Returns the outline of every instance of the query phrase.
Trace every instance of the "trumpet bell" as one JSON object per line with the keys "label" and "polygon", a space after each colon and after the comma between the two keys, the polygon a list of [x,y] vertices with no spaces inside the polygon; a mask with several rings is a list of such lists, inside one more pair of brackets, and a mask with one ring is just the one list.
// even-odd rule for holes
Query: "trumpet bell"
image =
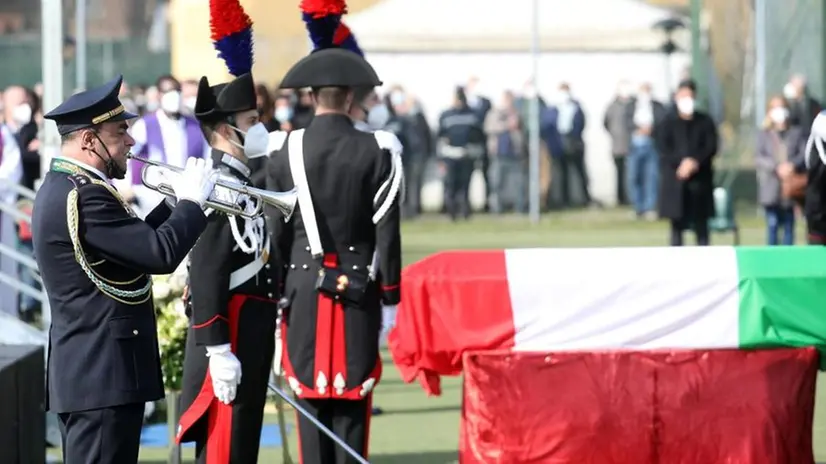
{"label": "trumpet bell", "polygon": [[284,222],[288,222],[291,218],[297,203],[297,188],[294,188],[289,191],[283,192],[278,192],[248,187],[251,191],[250,196],[258,199],[267,205],[278,209],[284,217]]}

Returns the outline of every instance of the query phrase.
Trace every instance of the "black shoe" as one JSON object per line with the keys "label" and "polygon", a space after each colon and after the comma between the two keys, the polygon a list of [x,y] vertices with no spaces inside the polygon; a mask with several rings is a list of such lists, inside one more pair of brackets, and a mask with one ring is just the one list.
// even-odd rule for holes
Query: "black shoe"
{"label": "black shoe", "polygon": [[372,409],[371,413],[374,417],[375,416],[383,414],[383,410],[381,408],[374,406]]}

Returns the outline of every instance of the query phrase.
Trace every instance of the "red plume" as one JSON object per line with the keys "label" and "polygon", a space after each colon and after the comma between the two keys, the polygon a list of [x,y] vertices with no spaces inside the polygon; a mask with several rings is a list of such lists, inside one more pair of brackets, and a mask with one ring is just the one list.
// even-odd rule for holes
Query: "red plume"
{"label": "red plume", "polygon": [[321,18],[327,16],[336,15],[340,16],[347,13],[346,0],[301,0],[300,4],[300,8],[303,13],[310,16],[315,19]]}
{"label": "red plume", "polygon": [[246,13],[238,0],[210,0],[209,4],[210,10],[210,21],[211,37],[214,42],[222,39],[251,27],[252,21]]}

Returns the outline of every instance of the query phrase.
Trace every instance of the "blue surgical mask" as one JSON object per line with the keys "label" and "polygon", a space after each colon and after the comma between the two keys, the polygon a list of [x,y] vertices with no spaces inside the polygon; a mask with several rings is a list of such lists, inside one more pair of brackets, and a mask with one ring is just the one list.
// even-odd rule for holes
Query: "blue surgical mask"
{"label": "blue surgical mask", "polygon": [[282,106],[275,109],[274,116],[277,121],[281,123],[289,122],[293,115],[292,108],[286,106]]}

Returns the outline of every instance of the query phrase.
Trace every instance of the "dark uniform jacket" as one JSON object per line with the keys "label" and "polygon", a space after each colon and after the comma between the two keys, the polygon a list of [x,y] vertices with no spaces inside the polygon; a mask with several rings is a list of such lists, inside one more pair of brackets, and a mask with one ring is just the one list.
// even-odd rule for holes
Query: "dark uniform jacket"
{"label": "dark uniform jacket", "polygon": [[[188,314],[190,321],[186,347],[181,402],[183,411],[177,441],[222,441],[221,434],[228,433],[227,440],[231,442],[232,456],[244,456],[242,462],[256,462],[267,387],[274,349],[278,291],[276,268],[269,263],[271,242],[263,217],[260,233],[262,248],[249,253],[239,247],[230,222],[236,223],[239,234],[244,234],[246,219],[214,211],[208,214],[207,227],[190,254],[189,283],[191,305]],[[209,360],[206,355],[206,347],[229,344],[242,366],[242,380],[233,403],[230,429],[213,424],[216,431],[210,431],[207,418],[223,406],[215,399],[211,384],[207,384]],[[221,151],[213,150],[212,157],[224,180],[247,185],[253,183],[248,166]],[[222,201],[235,202],[225,196],[230,192],[217,185],[215,193]],[[251,239],[244,237],[246,244],[252,246]]]}
{"label": "dark uniform jacket", "polygon": [[[170,274],[177,268],[206,225],[206,219],[197,203],[182,201],[173,211],[163,202],[142,221],[127,211],[120,196],[100,176],[69,161],[57,158],[36,196],[32,222],[34,248],[45,289],[48,294],[52,315],[47,381],[48,385],[48,408],[57,413],[79,411],[157,400],[163,397],[163,388],[150,274]],[[103,293],[80,265],[76,253],[83,253],[90,272],[98,281],[134,296]],[[75,250],[69,231],[76,232],[82,250]]]}
{"label": "dark uniform jacket", "polygon": [[805,193],[804,208],[810,242],[820,244],[826,244],[826,167],[820,157],[816,148],[812,147],[809,153],[805,153],[808,158],[808,181]]}
{"label": "dark uniform jacket", "polygon": [[[284,272],[280,280],[284,296],[291,302],[285,328],[286,345],[284,365],[288,383],[301,398],[359,399],[369,392],[380,376],[378,341],[381,324],[381,304],[398,304],[400,296],[401,248],[398,201],[394,201],[390,209],[377,224],[373,224],[374,198],[393,173],[392,156],[379,147],[374,134],[358,131],[348,116],[329,114],[316,116],[304,133],[303,146],[306,173],[324,253],[335,258],[338,269],[348,274],[366,276],[376,249],[379,257],[377,282],[370,282],[361,306],[343,305],[343,311],[324,312],[319,310],[323,303],[315,287],[322,262],[312,258],[300,208],[289,223],[283,224],[276,213],[272,222],[277,243],[274,253]],[[268,189],[280,191],[290,190],[294,185],[290,169],[288,140],[279,151],[272,153],[268,167]]]}
{"label": "dark uniform jacket", "polygon": [[[676,220],[688,220],[708,218],[714,215],[713,184],[713,161],[718,149],[718,135],[715,123],[709,115],[697,111],[691,120],[683,120],[672,110],[655,130],[655,139],[660,159],[660,178],[659,213],[661,217]],[[677,169],[684,158],[694,158],[699,164],[699,171],[686,181],[679,181],[676,176]]]}

